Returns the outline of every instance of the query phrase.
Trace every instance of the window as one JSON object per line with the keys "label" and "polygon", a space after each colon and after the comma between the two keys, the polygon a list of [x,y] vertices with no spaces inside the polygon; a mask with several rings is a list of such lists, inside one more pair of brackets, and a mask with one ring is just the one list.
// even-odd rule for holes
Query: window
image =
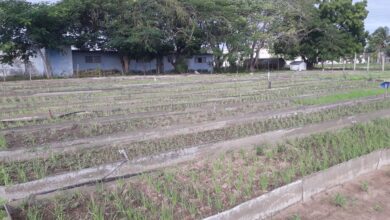
{"label": "window", "polygon": [[195,59],[195,63],[206,63],[207,61],[206,62],[206,57],[196,57]]}
{"label": "window", "polygon": [[86,56],[85,58],[85,62],[88,63],[101,63],[101,56]]}

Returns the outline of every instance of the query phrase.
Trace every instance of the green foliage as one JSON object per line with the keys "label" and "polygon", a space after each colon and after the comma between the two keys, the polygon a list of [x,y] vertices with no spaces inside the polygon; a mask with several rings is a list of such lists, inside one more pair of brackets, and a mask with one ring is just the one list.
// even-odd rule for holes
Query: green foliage
{"label": "green foliage", "polygon": [[383,206],[379,204],[375,204],[373,208],[374,210],[378,212],[382,212],[383,210]]}
{"label": "green foliage", "polygon": [[368,182],[367,181],[363,181],[365,182],[362,182],[360,186],[361,190],[365,191],[363,192],[368,192],[369,186]]}
{"label": "green foliage", "polygon": [[345,207],[347,202],[347,201],[346,197],[338,193],[337,193],[333,200],[334,204],[339,207]]}
{"label": "green foliage", "polygon": [[385,52],[389,57],[390,55],[390,31],[388,27],[380,27],[377,29],[369,36],[368,41],[368,46],[367,51],[370,52],[379,52],[377,53]]}
{"label": "green foliage", "polygon": [[257,146],[256,149],[256,155],[259,156],[264,156],[265,155],[265,151],[263,146]]}
{"label": "green foliage", "polygon": [[4,150],[7,149],[7,143],[5,137],[2,135],[0,135],[0,150]]}
{"label": "green foliage", "polygon": [[[231,0],[140,0],[136,1],[124,0],[62,0],[55,4],[39,3],[29,3],[24,1],[6,0],[0,3],[0,49],[5,53],[1,58],[1,62],[12,63],[16,57],[26,61],[41,48],[57,48],[73,45],[81,49],[117,50],[122,57],[123,71],[128,72],[128,58],[145,59],[172,55],[171,63],[178,72],[185,72],[186,68],[180,63],[180,59],[189,54],[213,51],[217,68],[221,68],[224,61],[228,61],[233,69],[249,64],[250,68],[254,68],[261,48],[274,45],[275,52],[291,57],[301,55],[309,64],[321,60],[338,58],[363,49],[366,35],[363,22],[367,15],[366,1],[354,3],[348,0],[319,1],[313,0],[298,1],[268,0],[237,1]],[[244,57],[250,57],[249,61],[244,62]]]}
{"label": "green foliage", "polygon": [[260,178],[259,185],[260,183],[260,187],[263,191],[267,191],[268,189],[269,184],[269,180],[268,176],[261,176]]}
{"label": "green foliage", "polygon": [[331,60],[335,60],[341,57],[352,56],[353,53],[362,51],[366,41],[367,33],[364,28],[364,20],[369,13],[366,9],[367,1],[363,1],[354,3],[349,0],[320,0],[317,5],[304,3],[308,5],[304,9],[306,13],[304,19],[300,16],[293,14],[290,17],[291,20],[299,20],[302,27],[300,32],[298,32],[294,38],[288,37],[281,37],[274,45],[274,49],[277,54],[285,54],[291,57],[301,56],[310,67],[319,61]]}
{"label": "green foliage", "polygon": [[301,218],[298,214],[294,214],[291,218],[288,219],[290,220],[301,220]]}
{"label": "green foliage", "polygon": [[188,66],[185,58],[183,57],[179,58],[176,62],[176,67],[175,65],[176,72],[181,73],[186,73],[188,70]]}
{"label": "green foliage", "polygon": [[69,15],[67,12],[51,5],[40,3],[34,4],[24,1],[6,0],[0,2],[0,10],[3,14],[0,18],[0,50],[4,53],[0,57],[0,63],[5,63],[12,64],[15,58],[19,58],[25,62],[29,61],[31,56],[40,55],[46,66],[46,71],[47,77],[51,77],[51,70],[47,60],[41,51],[42,48],[51,49],[62,49],[62,47],[70,44],[69,37],[70,37],[67,32],[70,24]]}
{"label": "green foliage", "polygon": [[355,90],[345,93],[341,93],[324,96],[315,98],[309,98],[297,100],[296,102],[300,104],[307,105],[325,104],[334,103],[340,101],[352,100],[361,98],[365,97],[381,95],[385,93],[385,90],[381,89],[369,89],[371,90],[365,89],[358,89],[360,90]]}
{"label": "green foliage", "polygon": [[88,209],[89,209],[89,212],[93,220],[104,220],[104,206],[103,206],[100,204],[98,204],[95,198],[91,197],[91,198]]}

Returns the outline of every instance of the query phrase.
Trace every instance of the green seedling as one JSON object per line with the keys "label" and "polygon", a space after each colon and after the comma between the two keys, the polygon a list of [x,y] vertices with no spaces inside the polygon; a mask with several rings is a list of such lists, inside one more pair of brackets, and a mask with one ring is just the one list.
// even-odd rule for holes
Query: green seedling
{"label": "green seedling", "polygon": [[0,150],[6,150],[7,148],[7,143],[5,137],[2,135],[0,135]]}
{"label": "green seedling", "polygon": [[293,216],[288,219],[290,220],[301,220],[301,218],[298,214],[294,214]]}
{"label": "green seedling", "polygon": [[334,204],[339,207],[343,207],[344,209],[345,205],[346,207],[347,201],[346,197],[338,193],[337,193],[333,200]]}
{"label": "green seedling", "polygon": [[373,208],[374,210],[378,212],[382,212],[383,211],[383,207],[379,204],[375,204]]}
{"label": "green seedling", "polygon": [[361,183],[360,187],[362,191],[367,192],[368,192],[369,186],[369,185],[367,181],[365,181]]}
{"label": "green seedling", "polygon": [[259,156],[264,156],[265,154],[264,148],[261,146],[257,146],[256,149],[256,155]]}

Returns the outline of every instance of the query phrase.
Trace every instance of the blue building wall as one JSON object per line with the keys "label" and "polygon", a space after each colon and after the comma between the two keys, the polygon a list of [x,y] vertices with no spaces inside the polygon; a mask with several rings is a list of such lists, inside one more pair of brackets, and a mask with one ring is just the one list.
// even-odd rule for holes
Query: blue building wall
{"label": "blue building wall", "polygon": [[164,68],[164,72],[167,73],[174,72],[174,66],[169,62],[167,57],[163,57]]}
{"label": "blue building wall", "polygon": [[158,60],[154,59],[149,61],[135,60],[130,60],[129,69],[131,72],[140,73],[148,72],[148,73],[152,72],[156,72],[157,65],[157,61]]}
{"label": "blue building wall", "polygon": [[[213,71],[213,55],[207,54],[203,55],[194,55],[194,56],[190,58],[189,57],[187,62],[188,66],[188,70],[192,72],[194,71],[203,72],[207,72],[212,73]],[[197,61],[200,57],[204,62],[201,63],[197,62]]]}
{"label": "blue building wall", "polygon": [[73,76],[73,67],[72,63],[73,63],[71,47],[62,50],[58,50],[48,49],[45,52],[48,60],[50,64],[52,70],[53,76],[62,77],[69,77]]}
{"label": "blue building wall", "polygon": [[[73,51],[73,71],[89,71],[93,70],[114,71],[122,72],[122,66],[120,56],[115,52],[89,51]],[[196,55],[192,57],[187,59],[187,62],[189,71],[209,72],[213,72],[213,55],[206,54],[208,55]],[[130,72],[137,73],[155,73],[157,66],[157,59],[147,60],[149,61],[141,60],[135,60],[133,59],[129,61],[129,68]],[[175,71],[173,65],[169,62],[167,57],[163,57],[163,72],[167,73]],[[100,62],[93,63],[87,62],[87,57],[91,56],[96,56],[100,57]],[[205,58],[205,62],[201,63],[196,62],[199,57]]]}
{"label": "blue building wall", "polygon": [[[122,66],[120,58],[118,54],[113,52],[107,52],[93,51],[89,52],[79,51],[73,51],[73,67],[74,71],[90,71],[94,70],[113,71],[117,71],[121,72],[122,70]],[[100,62],[96,63],[88,63],[87,61],[87,57],[89,56],[99,56],[100,58]]]}
{"label": "blue building wall", "polygon": [[[91,71],[95,70],[110,71],[115,71],[122,72],[122,66],[119,54],[115,52],[89,51],[77,51],[73,50],[73,52],[70,47],[62,50],[53,50],[51,49],[43,50],[49,62],[54,76],[59,77],[72,77],[76,71]],[[2,66],[2,69],[6,69],[6,75],[22,75],[30,72],[34,75],[44,75],[44,64],[40,56],[31,57],[29,65],[22,64],[16,60],[14,66]],[[191,73],[195,71],[202,72],[213,72],[213,55],[205,54],[207,55],[195,55],[191,58],[187,58],[188,69]],[[129,71],[136,73],[156,73],[157,63],[156,58],[149,61],[135,60],[130,60],[129,65]],[[169,62],[167,57],[163,57],[163,72],[167,73],[174,72],[174,68],[170,62]],[[88,61],[87,57],[99,57],[99,62],[92,62]],[[200,63],[198,58],[202,58],[202,62]]]}

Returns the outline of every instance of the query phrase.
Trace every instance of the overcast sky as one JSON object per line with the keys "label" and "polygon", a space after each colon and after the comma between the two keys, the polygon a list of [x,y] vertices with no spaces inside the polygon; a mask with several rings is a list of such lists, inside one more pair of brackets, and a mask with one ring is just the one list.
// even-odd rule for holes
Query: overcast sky
{"label": "overcast sky", "polygon": [[372,33],[377,28],[380,26],[386,26],[390,27],[390,0],[368,0],[368,7],[369,13],[368,17],[365,22],[366,26],[366,29]]}
{"label": "overcast sky", "polygon": [[[390,0],[368,0],[368,7],[369,13],[368,17],[365,22],[366,24],[366,29],[372,33],[377,27],[382,26],[386,26],[390,27]],[[47,0],[44,2],[55,2],[59,0],[57,0]],[[35,2],[40,2],[43,0],[30,0],[28,1]],[[358,1],[360,0],[354,0],[354,2]]]}

